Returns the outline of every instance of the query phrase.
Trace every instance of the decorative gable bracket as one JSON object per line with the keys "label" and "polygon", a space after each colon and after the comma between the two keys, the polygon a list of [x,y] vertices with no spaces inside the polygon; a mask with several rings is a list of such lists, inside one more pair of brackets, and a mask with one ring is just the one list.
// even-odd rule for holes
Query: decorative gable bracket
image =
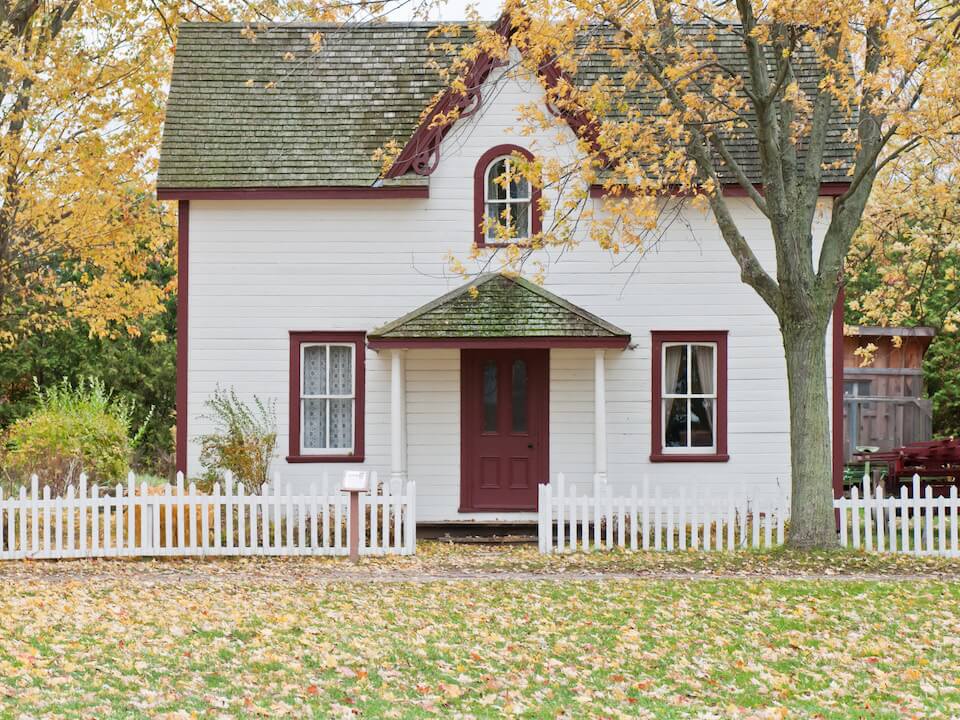
{"label": "decorative gable bracket", "polygon": [[[396,178],[411,172],[423,176],[429,176],[437,168],[440,158],[440,145],[456,121],[438,120],[453,115],[460,119],[469,117],[478,111],[482,103],[481,88],[493,71],[506,63],[487,52],[482,52],[470,65],[464,77],[465,93],[449,87],[422,118],[419,124],[386,174],[384,178]],[[599,135],[597,124],[583,111],[562,110],[547,102],[547,108],[550,113],[565,120],[576,136],[595,144]],[[549,90],[554,87],[562,80],[569,80],[554,61],[547,61],[538,68],[538,74]],[[494,31],[502,36],[508,43],[515,32],[509,15],[504,13],[494,26]]]}

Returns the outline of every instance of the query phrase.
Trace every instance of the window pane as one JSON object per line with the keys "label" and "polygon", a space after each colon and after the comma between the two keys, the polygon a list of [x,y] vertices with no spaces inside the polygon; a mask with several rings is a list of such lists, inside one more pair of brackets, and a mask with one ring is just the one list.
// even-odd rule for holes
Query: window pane
{"label": "window pane", "polygon": [[665,394],[687,394],[687,380],[686,376],[687,366],[687,345],[675,345],[666,347],[663,371],[663,390]]}
{"label": "window pane", "polygon": [[506,204],[491,203],[487,203],[486,208],[486,215],[489,220],[486,238],[497,238],[497,227],[506,223],[503,214],[507,206]]}
{"label": "window pane", "polygon": [[496,362],[486,362],[483,367],[483,432],[496,432],[497,428],[497,366]]}
{"label": "window pane", "polygon": [[330,448],[343,449],[351,448],[353,444],[353,415],[352,410],[354,401],[349,399],[334,399],[330,401]]}
{"label": "window pane", "polygon": [[692,345],[692,374],[691,385],[693,394],[714,394],[714,347],[710,345]]}
{"label": "window pane", "polygon": [[664,399],[664,424],[665,432],[664,443],[665,447],[687,447],[687,399]]}
{"label": "window pane", "polygon": [[529,227],[529,203],[511,203],[512,236],[518,238],[526,238],[530,236]]}
{"label": "window pane", "polygon": [[715,401],[711,399],[694,398],[690,402],[691,440],[691,447],[712,447],[714,443],[714,419]]}
{"label": "window pane", "polygon": [[527,432],[527,366],[524,360],[515,360],[512,369],[512,432],[521,433]]}
{"label": "window pane", "polygon": [[509,185],[510,195],[510,199],[525,199],[530,197],[530,189],[528,180],[514,168],[511,168],[517,173],[516,176],[512,177]]}
{"label": "window pane", "polygon": [[303,372],[303,391],[305,395],[322,395],[327,393],[326,345],[311,345],[304,348],[302,374]]}
{"label": "window pane", "polygon": [[327,400],[319,399],[304,399],[303,403],[302,432],[304,449],[326,449],[326,408]]}
{"label": "window pane", "polygon": [[507,199],[507,191],[505,186],[497,182],[497,179],[504,175],[506,171],[506,159],[502,158],[492,163],[487,172],[487,199]]}
{"label": "window pane", "polygon": [[352,377],[353,373],[352,360],[352,348],[344,346],[330,346],[330,395],[352,395]]}

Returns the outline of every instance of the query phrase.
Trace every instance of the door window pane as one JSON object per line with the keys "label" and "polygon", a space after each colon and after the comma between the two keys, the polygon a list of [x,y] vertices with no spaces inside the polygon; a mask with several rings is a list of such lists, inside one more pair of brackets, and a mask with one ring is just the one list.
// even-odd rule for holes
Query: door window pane
{"label": "door window pane", "polygon": [[482,380],[483,388],[483,432],[497,432],[497,362],[489,361],[484,363]]}
{"label": "door window pane", "polygon": [[527,363],[523,360],[514,360],[512,370],[512,432],[517,433],[527,433]]}

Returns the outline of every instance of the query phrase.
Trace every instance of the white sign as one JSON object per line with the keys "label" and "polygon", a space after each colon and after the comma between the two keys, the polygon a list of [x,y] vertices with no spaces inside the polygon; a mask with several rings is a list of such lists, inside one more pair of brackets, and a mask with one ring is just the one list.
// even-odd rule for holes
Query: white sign
{"label": "white sign", "polygon": [[369,489],[369,483],[368,472],[352,470],[344,473],[342,485],[343,491],[350,492],[367,492]]}

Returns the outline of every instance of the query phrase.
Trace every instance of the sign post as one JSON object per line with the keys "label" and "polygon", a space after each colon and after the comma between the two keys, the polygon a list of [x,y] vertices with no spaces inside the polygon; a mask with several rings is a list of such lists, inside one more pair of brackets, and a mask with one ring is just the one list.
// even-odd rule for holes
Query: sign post
{"label": "sign post", "polygon": [[359,507],[359,493],[369,491],[369,480],[367,471],[345,471],[341,490],[350,494],[349,525],[349,555],[351,562],[359,563],[359,522],[360,518]]}

